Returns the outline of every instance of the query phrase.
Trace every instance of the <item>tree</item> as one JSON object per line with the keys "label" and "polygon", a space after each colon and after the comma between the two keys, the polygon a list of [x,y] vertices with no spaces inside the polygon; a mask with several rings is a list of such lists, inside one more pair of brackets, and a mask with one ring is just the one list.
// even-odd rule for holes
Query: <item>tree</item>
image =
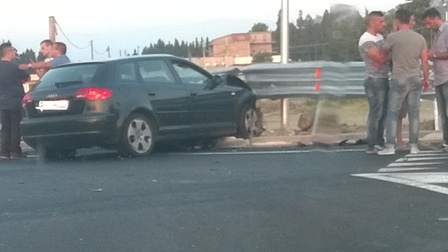
{"label": "tree", "polygon": [[259,23],[254,24],[251,29],[250,32],[265,32],[269,30],[269,28],[266,24],[262,23],[259,22]]}
{"label": "tree", "polygon": [[254,54],[252,59],[252,63],[259,63],[268,62],[272,62],[272,54],[267,52],[259,52],[255,54]]}

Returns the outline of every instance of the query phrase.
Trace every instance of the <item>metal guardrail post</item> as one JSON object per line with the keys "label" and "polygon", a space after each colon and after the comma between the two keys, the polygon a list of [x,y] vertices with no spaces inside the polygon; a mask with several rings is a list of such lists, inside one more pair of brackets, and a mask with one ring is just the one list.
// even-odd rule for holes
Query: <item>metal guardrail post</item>
{"label": "metal guardrail post", "polygon": [[281,99],[281,127],[282,131],[286,131],[288,130],[289,118],[289,99]]}
{"label": "metal guardrail post", "polygon": [[434,110],[434,123],[435,129],[437,132],[440,128],[439,124],[440,124],[439,120],[438,111],[438,107],[436,99],[435,98],[433,102]]}
{"label": "metal guardrail post", "polygon": [[[282,64],[288,64],[289,58],[289,0],[282,0],[282,6],[281,41],[281,48]],[[286,132],[288,128],[289,114],[289,100],[286,98],[282,98],[281,103],[281,129]]]}
{"label": "metal guardrail post", "polygon": [[318,101],[314,118],[314,120],[312,128],[311,136],[314,137],[316,135],[318,122],[320,115],[322,99],[321,97],[318,97]]}

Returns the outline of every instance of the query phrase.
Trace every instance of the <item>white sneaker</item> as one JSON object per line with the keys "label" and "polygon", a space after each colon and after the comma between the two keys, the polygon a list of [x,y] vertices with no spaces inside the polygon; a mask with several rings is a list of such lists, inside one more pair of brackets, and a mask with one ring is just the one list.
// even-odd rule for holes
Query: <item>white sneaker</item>
{"label": "white sneaker", "polygon": [[394,155],[395,153],[395,146],[393,145],[386,145],[386,147],[382,150],[377,152],[378,155]]}
{"label": "white sneaker", "polygon": [[410,147],[410,154],[418,154],[420,151],[417,146],[417,144],[411,144]]}

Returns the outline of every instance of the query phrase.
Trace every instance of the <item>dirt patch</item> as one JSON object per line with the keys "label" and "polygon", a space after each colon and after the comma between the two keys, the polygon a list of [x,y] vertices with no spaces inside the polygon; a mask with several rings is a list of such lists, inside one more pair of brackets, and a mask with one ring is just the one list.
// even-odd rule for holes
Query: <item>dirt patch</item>
{"label": "dirt patch", "polygon": [[[303,135],[310,134],[313,130],[317,133],[326,134],[360,133],[365,132],[368,110],[368,104],[366,98],[354,98],[326,99],[320,101],[320,112],[318,118],[314,118],[315,114],[318,109],[318,100],[310,98],[303,98],[299,99],[289,99],[289,111],[287,121],[287,126],[285,130],[281,121],[281,100],[271,100],[265,99],[257,101],[257,106],[263,114],[263,127],[265,130],[261,135]],[[429,100],[422,100],[420,104],[420,122],[421,120],[420,130],[434,130],[434,102]],[[403,119],[403,130],[408,131],[408,119]],[[318,125],[314,125],[315,121]]]}

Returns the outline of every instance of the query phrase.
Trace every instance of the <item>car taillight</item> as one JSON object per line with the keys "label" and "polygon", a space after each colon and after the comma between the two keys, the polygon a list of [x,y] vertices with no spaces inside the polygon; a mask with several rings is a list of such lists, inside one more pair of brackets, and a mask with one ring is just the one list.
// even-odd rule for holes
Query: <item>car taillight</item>
{"label": "car taillight", "polygon": [[94,101],[97,100],[105,100],[111,97],[112,95],[112,90],[105,88],[95,88],[91,87],[93,88],[80,88],[76,93],[76,98],[83,98]]}
{"label": "car taillight", "polygon": [[28,93],[26,93],[22,100],[22,106],[24,106],[28,103],[31,103],[32,102],[32,98],[30,94]]}

